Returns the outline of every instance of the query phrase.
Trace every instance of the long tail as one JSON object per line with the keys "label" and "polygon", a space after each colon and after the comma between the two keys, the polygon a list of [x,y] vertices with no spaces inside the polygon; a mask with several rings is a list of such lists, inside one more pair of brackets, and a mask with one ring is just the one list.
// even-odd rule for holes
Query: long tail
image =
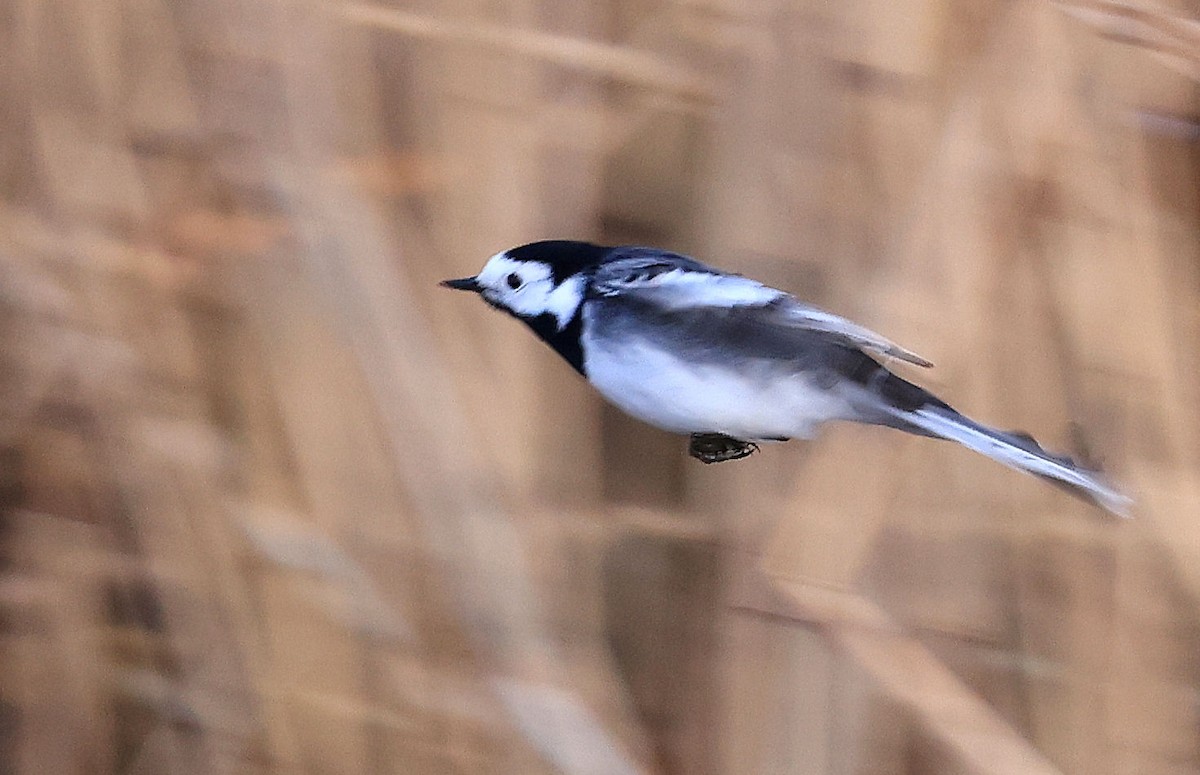
{"label": "long tail", "polygon": [[932,402],[911,408],[890,407],[889,412],[898,422],[896,427],[956,442],[1012,468],[1036,475],[1119,516],[1128,517],[1132,501],[1104,480],[1099,472],[1088,469],[1069,457],[1051,454],[1027,434],[1002,431],[977,423],[935,398]]}

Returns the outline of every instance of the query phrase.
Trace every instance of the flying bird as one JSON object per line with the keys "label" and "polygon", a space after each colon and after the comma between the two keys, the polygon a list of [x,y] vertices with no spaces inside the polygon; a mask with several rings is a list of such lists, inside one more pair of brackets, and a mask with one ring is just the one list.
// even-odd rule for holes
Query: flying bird
{"label": "flying bird", "polygon": [[554,240],[531,243],[494,254],[476,276],[442,282],[445,287],[478,293],[487,304],[520,319],[614,405],[650,425],[690,437],[689,454],[703,462],[714,463],[747,457],[762,442],[814,437],[824,423],[837,420],[884,426],[914,434],[953,441],[1010,467],[1036,475],[1116,514],[1127,515],[1131,501],[1096,472],[1068,457],[1050,453],[1026,433],[998,430],[968,418],[928,391],[891,372],[884,364],[890,358],[927,368],[931,362],[866,328],[807,304],[789,294],[740,275],[720,271],[683,255],[649,247],[607,247],[579,241]]}

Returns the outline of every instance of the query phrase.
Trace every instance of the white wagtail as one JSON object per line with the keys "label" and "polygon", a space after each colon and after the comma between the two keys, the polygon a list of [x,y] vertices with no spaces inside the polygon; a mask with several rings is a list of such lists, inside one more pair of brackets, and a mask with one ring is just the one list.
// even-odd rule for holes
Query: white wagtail
{"label": "white wagtail", "polygon": [[669,432],[691,435],[689,453],[706,464],[745,457],[757,449],[756,442],[812,438],[821,425],[835,419],[892,427],[911,433],[955,441],[1011,467],[1037,475],[1118,514],[1125,515],[1131,502],[1102,478],[1070,458],[1049,453],[1027,434],[989,428],[966,417],[932,394],[892,373],[876,359],[891,357],[926,368],[933,364],[862,326],[805,304],[788,294],[745,277],[716,270],[683,255],[646,247],[607,247],[576,241],[539,241],[493,255],[477,276],[442,282],[445,287],[479,293],[488,304],[522,320],[611,402],[629,414]]}

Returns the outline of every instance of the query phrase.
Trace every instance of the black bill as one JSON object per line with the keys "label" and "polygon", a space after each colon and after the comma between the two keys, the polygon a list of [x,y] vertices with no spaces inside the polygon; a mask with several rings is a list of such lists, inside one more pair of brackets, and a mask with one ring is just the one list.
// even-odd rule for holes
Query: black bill
{"label": "black bill", "polygon": [[482,288],[475,277],[468,277],[466,278],[445,280],[440,283],[443,287],[465,291],[480,292]]}

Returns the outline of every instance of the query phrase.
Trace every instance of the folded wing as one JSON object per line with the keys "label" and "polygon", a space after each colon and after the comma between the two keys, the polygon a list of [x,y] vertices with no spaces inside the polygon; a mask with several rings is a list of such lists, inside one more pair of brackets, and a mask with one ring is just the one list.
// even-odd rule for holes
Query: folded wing
{"label": "folded wing", "polygon": [[803,303],[786,293],[741,276],[721,272],[681,255],[648,249],[630,249],[628,256],[607,263],[598,268],[592,284],[592,292],[604,297],[620,296],[629,300],[655,306],[665,313],[706,308],[760,308],[773,325],[798,328],[823,333],[851,347],[904,361],[927,368],[933,365],[930,361],[849,320]]}
{"label": "folded wing", "polygon": [[926,368],[933,367],[932,362],[870,330],[851,321],[804,304],[790,297],[785,302],[779,303],[783,317],[795,325],[830,334],[843,339],[861,349],[894,358]]}

